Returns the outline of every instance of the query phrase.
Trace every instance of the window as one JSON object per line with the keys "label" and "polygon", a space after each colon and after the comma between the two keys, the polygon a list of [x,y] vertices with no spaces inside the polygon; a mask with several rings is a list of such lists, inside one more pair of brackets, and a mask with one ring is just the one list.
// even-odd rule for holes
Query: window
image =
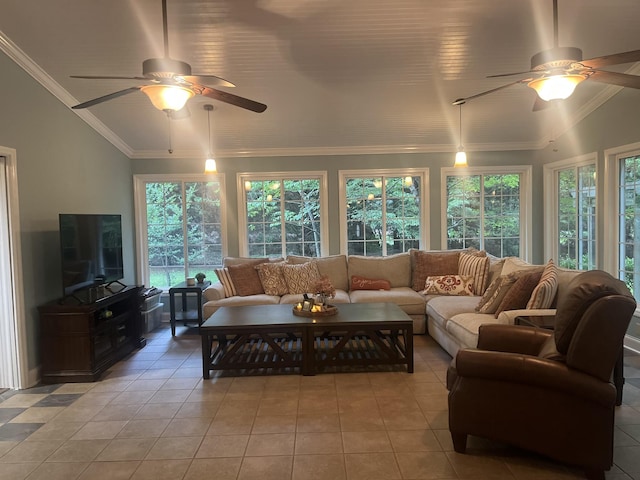
{"label": "window", "polygon": [[551,193],[545,205],[545,219],[556,219],[545,223],[545,252],[547,257],[557,259],[558,265],[565,268],[587,270],[596,268],[596,212],[597,200],[596,177],[596,154],[587,155],[545,165],[545,190]]}
{"label": "window", "polygon": [[291,255],[301,255],[315,257],[321,256],[327,247],[326,206],[326,173],[300,172],[283,174],[238,174],[239,191],[243,192],[239,209],[244,222],[240,224],[241,252],[243,256],[276,258]]}
{"label": "window", "polygon": [[365,171],[340,171],[341,234],[343,241],[343,253],[373,256],[384,256],[403,252],[425,245],[424,236],[428,229],[426,222],[421,220],[425,218],[424,186],[428,184],[428,172],[424,170],[407,169],[409,170]]}
{"label": "window", "polygon": [[146,285],[166,289],[202,271],[210,280],[215,278],[214,268],[221,267],[224,249],[223,218],[222,199],[224,198],[222,181],[218,177],[202,176],[187,178],[176,178],[136,176],[135,180],[136,196],[136,212],[139,238],[138,255],[140,259],[142,282]]}
{"label": "window", "polygon": [[635,298],[640,298],[640,254],[640,151],[637,155],[626,156],[619,159],[618,216],[619,235],[618,244],[618,277],[625,282],[633,294]]}
{"label": "window", "polygon": [[489,253],[498,257],[517,256],[528,258],[529,232],[528,228],[530,211],[530,175],[531,167],[514,167],[508,171],[504,169],[477,169],[469,168],[462,171],[447,168],[442,170],[443,180],[444,209],[443,228],[444,243],[447,249],[455,249],[472,247],[485,250]]}

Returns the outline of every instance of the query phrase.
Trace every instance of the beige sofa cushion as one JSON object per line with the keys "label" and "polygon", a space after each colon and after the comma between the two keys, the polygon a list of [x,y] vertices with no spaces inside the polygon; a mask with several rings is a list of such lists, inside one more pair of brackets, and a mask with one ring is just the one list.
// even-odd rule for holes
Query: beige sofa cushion
{"label": "beige sofa cushion", "polygon": [[501,318],[496,319],[493,314],[469,313],[461,313],[450,318],[446,324],[445,329],[451,335],[459,342],[461,348],[476,348],[478,340],[478,333],[480,325],[485,324],[498,324],[503,322]]}
{"label": "beige sofa cushion", "polygon": [[292,264],[300,264],[308,262],[312,260],[316,261],[320,275],[327,275],[335,288],[345,291],[349,289],[349,278],[347,274],[347,259],[345,255],[336,255],[316,258],[303,256],[289,255],[287,258],[287,263]]}
{"label": "beige sofa cushion", "polygon": [[411,272],[410,257],[408,252],[382,257],[371,257],[356,255],[350,255],[348,258],[348,270],[349,278],[353,275],[374,279],[384,279],[389,281],[392,288],[397,287],[411,287]]}
{"label": "beige sofa cushion", "polygon": [[473,312],[481,298],[480,296],[468,296],[456,297],[436,296],[428,299],[426,309],[426,313],[433,321],[444,329],[446,324],[449,319],[456,315],[467,312]]}
{"label": "beige sofa cushion", "polygon": [[394,303],[409,315],[416,315],[420,314],[424,315],[425,311],[425,301],[424,296],[416,292],[409,287],[392,287],[391,290],[380,291],[378,290],[356,290],[349,293],[351,303],[374,303],[383,302]]}

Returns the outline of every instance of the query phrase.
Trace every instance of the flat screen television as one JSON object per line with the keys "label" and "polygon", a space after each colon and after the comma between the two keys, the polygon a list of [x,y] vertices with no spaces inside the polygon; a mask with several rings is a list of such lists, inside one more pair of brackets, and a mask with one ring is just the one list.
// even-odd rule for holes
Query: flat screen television
{"label": "flat screen television", "polygon": [[113,214],[59,214],[62,273],[63,295],[68,296],[77,291],[118,281],[124,277],[122,245],[122,228],[121,215]]}

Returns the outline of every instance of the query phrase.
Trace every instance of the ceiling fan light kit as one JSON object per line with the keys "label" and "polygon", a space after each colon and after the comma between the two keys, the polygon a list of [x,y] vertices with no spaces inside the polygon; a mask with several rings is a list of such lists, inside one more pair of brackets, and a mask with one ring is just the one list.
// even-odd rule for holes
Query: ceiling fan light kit
{"label": "ceiling fan light kit", "polygon": [[181,110],[189,99],[196,95],[207,97],[258,113],[264,112],[268,106],[255,101],[215,89],[201,83],[209,83],[224,87],[234,87],[234,84],[222,78],[212,75],[192,75],[191,67],[188,63],[170,58],[169,53],[167,18],[167,0],[161,0],[162,6],[164,50],[164,57],[147,59],[143,61],[142,70],[142,76],[72,76],[72,78],[92,79],[129,80],[147,81],[146,85],[131,87],[81,103],[72,107],[74,109],[81,109],[90,107],[140,90],[148,96],[154,107],[169,114]]}
{"label": "ceiling fan light kit", "polygon": [[153,84],[141,87],[142,92],[146,94],[156,109],[163,111],[178,111],[182,109],[188,100],[194,96],[194,92],[187,88],[176,85]]}
{"label": "ceiling fan light kit", "polygon": [[568,74],[561,74],[557,75],[552,75],[539,78],[530,81],[527,85],[536,91],[538,95],[541,99],[546,101],[557,100],[564,100],[572,95],[577,85],[586,79],[588,75]]}

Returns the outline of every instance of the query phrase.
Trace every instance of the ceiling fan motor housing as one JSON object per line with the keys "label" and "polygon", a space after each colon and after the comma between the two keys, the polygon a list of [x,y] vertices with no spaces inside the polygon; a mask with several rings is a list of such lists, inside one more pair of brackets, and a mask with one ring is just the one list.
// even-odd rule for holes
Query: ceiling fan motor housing
{"label": "ceiling fan motor housing", "polygon": [[548,50],[542,51],[534,55],[531,59],[531,70],[544,70],[567,67],[574,63],[581,62],[582,60],[582,50],[575,47],[558,47]]}
{"label": "ceiling fan motor housing", "polygon": [[172,78],[175,76],[191,76],[191,67],[188,63],[181,61],[168,58],[152,58],[143,61],[143,76],[147,77],[162,78]]}

